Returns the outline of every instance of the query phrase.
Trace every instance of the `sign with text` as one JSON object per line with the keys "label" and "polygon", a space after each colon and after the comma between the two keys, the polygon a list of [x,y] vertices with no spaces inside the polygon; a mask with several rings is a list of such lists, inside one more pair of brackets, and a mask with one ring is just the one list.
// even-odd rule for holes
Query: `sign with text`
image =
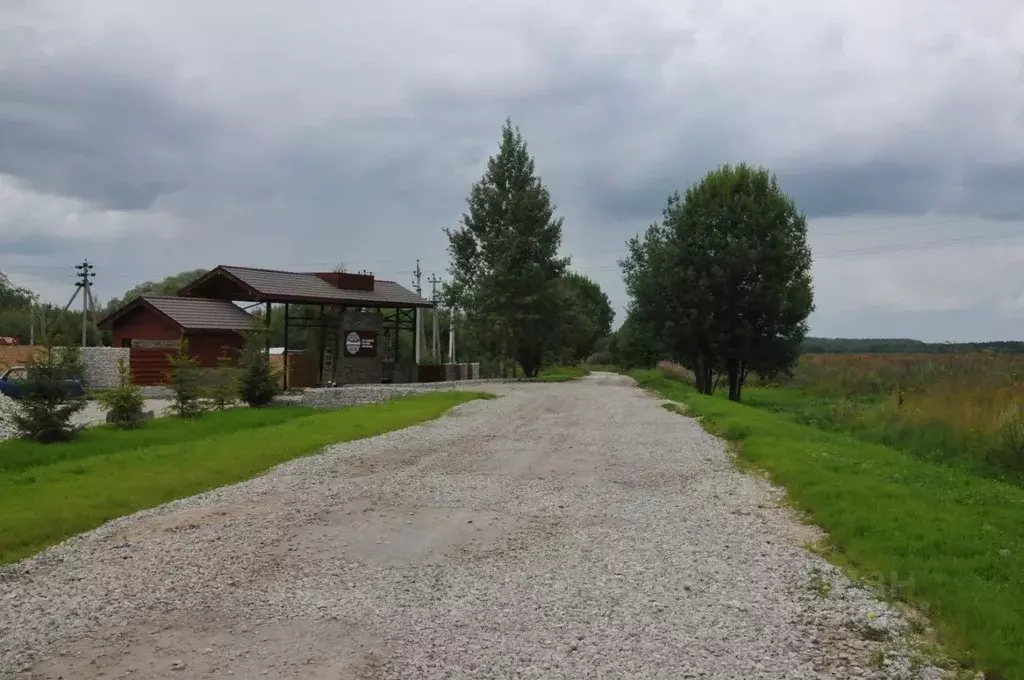
{"label": "sign with text", "polygon": [[362,358],[372,358],[377,356],[377,331],[348,330],[343,334],[344,350],[345,357]]}

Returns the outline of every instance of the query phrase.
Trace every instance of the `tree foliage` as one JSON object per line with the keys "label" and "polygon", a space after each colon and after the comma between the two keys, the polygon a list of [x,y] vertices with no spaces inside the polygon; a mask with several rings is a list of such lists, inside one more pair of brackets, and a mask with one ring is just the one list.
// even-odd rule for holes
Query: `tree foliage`
{"label": "tree foliage", "polygon": [[766,170],[743,165],[719,167],[681,195],[670,195],[661,221],[628,242],[629,255],[620,262],[630,298],[630,318],[638,333],[648,334],[662,343],[664,352],[693,371],[699,391],[712,393],[715,374],[726,374],[730,398],[738,401],[748,372],[771,376],[792,368],[807,330],[806,320],[813,308],[810,274],[811,254],[806,242],[806,221],[791,199],[782,192],[774,176]]}
{"label": "tree foliage", "polygon": [[574,272],[567,272],[559,282],[561,288],[560,313],[562,340],[557,363],[582,363],[594,352],[599,341],[610,333],[614,315],[609,299],[596,282],[581,274]]}
{"label": "tree foliage", "polygon": [[280,392],[279,379],[271,364],[270,357],[265,348],[267,330],[257,322],[254,322],[253,327],[246,335],[246,340],[241,355],[238,382],[240,396],[251,407],[261,407],[270,404],[275,396]]}
{"label": "tree foliage", "polygon": [[166,277],[158,281],[146,281],[131,288],[120,298],[114,298],[109,301],[106,306],[108,310],[115,310],[137,297],[144,295],[175,296],[181,288],[208,272],[208,270],[200,268],[192,270],[183,271]]}
{"label": "tree foliage", "polygon": [[42,443],[54,443],[74,439],[81,427],[72,422],[72,417],[86,406],[86,398],[72,396],[68,380],[80,377],[81,356],[75,347],[60,347],[47,341],[26,366],[26,377],[22,384],[22,396],[16,403],[10,417],[20,436]]}
{"label": "tree foliage", "polygon": [[[82,322],[80,308],[64,310],[62,306],[58,306],[40,301],[35,293],[26,288],[13,284],[7,276],[0,271],[0,336],[16,336],[21,344],[29,344],[34,332],[37,341],[44,337],[60,337],[75,338],[79,336]],[[102,333],[90,325],[86,339],[90,345],[101,345],[104,338]],[[69,286],[68,291],[69,297],[73,290]]]}
{"label": "tree foliage", "polygon": [[172,392],[171,411],[183,418],[194,418],[203,414],[207,408],[203,399],[204,393],[203,376],[197,359],[189,354],[186,340],[181,340],[176,353],[169,358],[170,368],[168,385]]}
{"label": "tree foliage", "polygon": [[502,130],[502,138],[497,155],[489,159],[485,174],[472,188],[459,228],[445,230],[449,240],[451,282],[444,287],[444,300],[448,305],[462,310],[487,351],[494,357],[513,356],[529,377],[537,375],[546,352],[558,348],[561,328],[562,302],[564,295],[558,284],[569,262],[558,255],[562,234],[562,219],[554,216],[555,209],[547,189],[535,171],[535,162],[520,131],[508,119]]}
{"label": "tree foliage", "polygon": [[98,400],[107,410],[107,420],[119,429],[134,429],[140,427],[146,420],[146,415],[143,410],[145,401],[140,388],[133,383],[129,364],[123,357],[118,359],[118,374],[119,380],[117,386],[98,395]]}

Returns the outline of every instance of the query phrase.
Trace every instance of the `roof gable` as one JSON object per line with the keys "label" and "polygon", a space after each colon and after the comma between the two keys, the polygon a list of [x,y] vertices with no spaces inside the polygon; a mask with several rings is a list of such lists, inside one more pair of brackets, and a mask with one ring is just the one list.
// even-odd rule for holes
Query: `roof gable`
{"label": "roof gable", "polygon": [[291,272],[220,265],[181,290],[182,296],[270,302],[297,302],[391,308],[433,307],[433,303],[393,281],[375,280],[373,290],[357,290],[337,288],[316,273]]}
{"label": "roof gable", "polygon": [[99,326],[109,329],[121,318],[141,308],[147,308],[170,320],[184,331],[245,331],[253,325],[253,317],[230,301],[214,299],[153,296],[141,296],[134,299],[100,321]]}

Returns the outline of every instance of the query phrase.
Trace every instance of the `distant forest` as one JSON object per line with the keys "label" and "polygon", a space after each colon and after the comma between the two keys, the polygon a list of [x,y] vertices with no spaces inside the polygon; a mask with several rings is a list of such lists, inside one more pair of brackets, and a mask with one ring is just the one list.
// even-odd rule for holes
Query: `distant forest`
{"label": "distant forest", "polygon": [[1024,341],[1009,341],[962,343],[931,343],[910,339],[860,339],[807,337],[803,344],[803,352],[810,354],[889,354],[893,353],[914,354],[942,354],[987,351],[997,354],[1024,354]]}

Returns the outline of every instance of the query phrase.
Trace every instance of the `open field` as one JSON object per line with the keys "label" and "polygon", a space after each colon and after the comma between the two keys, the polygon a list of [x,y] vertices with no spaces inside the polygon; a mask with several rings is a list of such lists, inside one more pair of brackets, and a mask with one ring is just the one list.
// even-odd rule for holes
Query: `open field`
{"label": "open field", "polygon": [[848,432],[864,440],[902,448],[925,459],[955,465],[979,474],[1021,482],[1024,478],[1024,356],[977,353],[960,355],[811,355],[802,357],[792,378],[777,382],[782,389],[750,389],[744,394],[747,403],[791,414],[808,424]]}
{"label": "open field", "polygon": [[43,445],[20,441],[0,442],[0,563],[17,560],[117,517],[258,475],[278,463],[316,452],[327,445],[380,434],[434,418],[458,404],[483,396],[476,392],[438,392],[398,398],[384,404],[360,406],[326,412],[292,408],[254,410],[244,409],[210,413],[191,423],[172,418],[154,422],[137,431],[123,432],[104,427],[83,432],[80,440],[63,444]]}
{"label": "open field", "polygon": [[667,379],[661,370],[635,372],[641,383],[684,405],[711,431],[736,442],[742,459],[768,472],[773,481],[785,486],[794,505],[807,513],[809,520],[829,531],[829,540],[825,549],[830,559],[872,582],[893,599],[907,601],[934,618],[943,642],[968,666],[985,670],[993,678],[1024,678],[1024,592],[1018,585],[1024,582],[1024,489],[1008,483],[984,478],[883,445],[867,443],[843,433],[815,428],[792,416],[728,401],[723,395],[701,396],[684,382]]}

